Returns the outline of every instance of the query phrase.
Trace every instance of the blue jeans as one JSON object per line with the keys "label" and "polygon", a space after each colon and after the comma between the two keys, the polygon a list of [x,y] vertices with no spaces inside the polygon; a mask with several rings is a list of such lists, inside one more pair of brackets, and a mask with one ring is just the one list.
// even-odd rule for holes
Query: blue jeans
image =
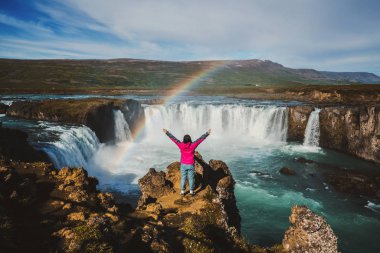
{"label": "blue jeans", "polygon": [[186,185],[186,177],[188,178],[190,191],[193,191],[194,189],[194,164],[181,164],[181,190],[184,191],[185,191]]}

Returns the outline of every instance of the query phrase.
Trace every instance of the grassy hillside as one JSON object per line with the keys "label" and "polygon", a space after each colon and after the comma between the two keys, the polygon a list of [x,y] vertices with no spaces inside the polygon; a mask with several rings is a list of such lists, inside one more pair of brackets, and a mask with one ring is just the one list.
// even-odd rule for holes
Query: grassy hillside
{"label": "grassy hillside", "polygon": [[0,59],[0,89],[74,89],[105,88],[144,89],[167,89],[201,71],[223,63],[220,68],[211,75],[199,81],[198,87],[202,89],[219,88],[232,88],[266,86],[297,86],[307,84],[348,84],[351,79],[358,83],[361,79],[369,81],[373,79],[376,83],[377,77],[380,84],[380,78],[368,73],[349,73],[347,80],[344,73],[321,72],[309,69],[291,69],[270,61],[253,60],[231,61],[206,61],[178,62],[156,61],[125,59],[101,60],[22,60]]}

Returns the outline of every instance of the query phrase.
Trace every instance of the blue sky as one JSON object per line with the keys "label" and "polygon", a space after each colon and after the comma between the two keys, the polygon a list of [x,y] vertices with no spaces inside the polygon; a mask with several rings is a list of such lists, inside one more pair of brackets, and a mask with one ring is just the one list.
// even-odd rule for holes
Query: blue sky
{"label": "blue sky", "polygon": [[134,0],[0,0],[0,58],[38,59],[43,58],[131,58],[169,60],[249,59],[255,58],[271,60],[292,68],[313,68],[319,70],[344,71],[365,71],[380,74],[380,0],[238,0],[234,1],[224,0]]}

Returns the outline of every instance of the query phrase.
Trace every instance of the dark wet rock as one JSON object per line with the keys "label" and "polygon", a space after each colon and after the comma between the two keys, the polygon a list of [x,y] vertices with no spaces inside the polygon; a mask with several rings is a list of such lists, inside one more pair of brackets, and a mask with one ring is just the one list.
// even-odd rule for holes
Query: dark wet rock
{"label": "dark wet rock", "polygon": [[320,113],[320,146],[323,147],[333,149],[353,155],[368,160],[380,163],[380,106],[358,106],[356,107],[333,107],[323,108]]}
{"label": "dark wet rock", "polygon": [[141,105],[141,103],[135,100],[128,100],[122,104],[121,108],[120,108],[123,113],[132,133],[136,133],[141,126],[145,124],[145,117],[144,110]]}
{"label": "dark wet rock", "polygon": [[317,215],[305,206],[294,206],[291,210],[291,214],[289,218],[291,225],[285,233],[282,243],[285,252],[303,253],[307,252],[312,253],[338,253],[337,244],[337,238],[332,229],[322,217]]}
{"label": "dark wet rock", "polygon": [[296,160],[294,161],[305,164],[308,163],[315,163],[315,161],[308,159],[307,159],[303,157],[297,157],[293,159]]}
{"label": "dark wet rock", "polygon": [[104,103],[97,106],[88,111],[85,115],[83,120],[83,124],[87,126],[94,131],[100,142],[110,142],[115,140],[115,136],[114,113],[114,102],[107,102],[109,103]]}
{"label": "dark wet rock", "polygon": [[46,154],[41,151],[36,150],[28,143],[27,138],[28,140],[28,135],[24,132],[20,130],[15,129],[5,128],[0,126],[0,157],[7,160],[15,160],[32,162],[35,161],[50,161]]}
{"label": "dark wet rock", "polygon": [[290,141],[295,141],[302,142],[304,139],[304,135],[308,120],[311,113],[314,109],[312,106],[292,106],[294,107],[289,107],[288,116],[288,127],[287,140]]}
{"label": "dark wet rock", "polygon": [[292,176],[296,174],[295,170],[292,169],[287,167],[282,167],[279,171],[281,174],[289,176]]}
{"label": "dark wet rock", "polygon": [[5,114],[7,110],[9,107],[8,105],[1,103],[0,104],[0,114]]}
{"label": "dark wet rock", "polygon": [[337,191],[353,194],[359,195],[363,195],[380,199],[380,175],[365,175],[367,174],[351,171],[347,171],[341,170],[339,171],[331,171],[324,173],[324,175],[328,183],[332,185]]}

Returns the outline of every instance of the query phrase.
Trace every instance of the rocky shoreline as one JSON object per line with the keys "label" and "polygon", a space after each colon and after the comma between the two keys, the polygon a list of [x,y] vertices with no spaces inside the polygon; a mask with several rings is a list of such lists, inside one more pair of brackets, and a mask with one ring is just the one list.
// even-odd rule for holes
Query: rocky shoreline
{"label": "rocky shoreline", "polygon": [[139,181],[142,194],[136,209],[127,204],[117,203],[112,194],[100,192],[96,189],[97,179],[89,176],[84,168],[63,168],[58,170],[43,162],[30,163],[0,160],[0,217],[1,223],[0,232],[0,250],[8,252],[221,252],[337,252],[337,238],[325,220],[312,212],[306,207],[294,206],[290,218],[291,226],[286,232],[283,242],[268,249],[249,244],[240,234],[240,216],[236,205],[234,193],[234,181],[226,163],[212,159],[208,164],[198,154],[196,180],[197,188],[195,197],[180,197],[178,188],[180,176],[177,162],[170,164],[165,172],[152,169]]}

